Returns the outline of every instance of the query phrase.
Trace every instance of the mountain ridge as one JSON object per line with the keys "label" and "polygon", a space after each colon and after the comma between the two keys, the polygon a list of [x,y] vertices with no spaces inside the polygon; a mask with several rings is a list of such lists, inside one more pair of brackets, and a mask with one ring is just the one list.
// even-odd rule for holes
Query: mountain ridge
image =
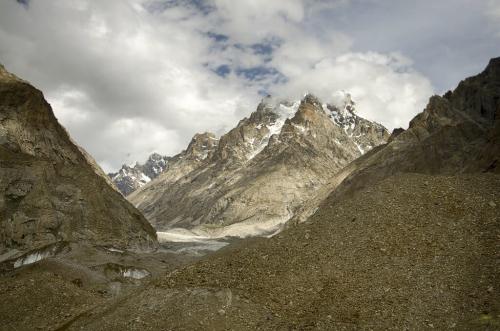
{"label": "mountain ridge", "polygon": [[202,143],[208,147],[202,158],[191,158],[189,148],[158,177],[129,195],[128,199],[139,208],[160,232],[177,227],[187,228],[200,234],[212,236],[232,236],[265,235],[279,231],[285,222],[294,216],[295,210],[338,171],[349,162],[371,148],[384,142],[389,136],[387,130],[379,124],[370,122],[355,114],[354,103],[348,94],[344,95],[343,109],[322,103],[313,95],[307,94],[301,101],[289,102],[268,97],[264,98],[251,115],[241,120],[237,126],[217,140],[214,136]]}

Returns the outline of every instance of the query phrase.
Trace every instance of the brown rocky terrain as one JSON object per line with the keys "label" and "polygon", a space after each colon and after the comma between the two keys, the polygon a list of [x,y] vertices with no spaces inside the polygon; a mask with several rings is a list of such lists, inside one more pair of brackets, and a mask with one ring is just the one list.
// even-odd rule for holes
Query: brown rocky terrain
{"label": "brown rocky terrain", "polygon": [[129,251],[99,247],[78,243],[60,242],[54,255],[45,257],[36,263],[13,268],[9,262],[0,263],[0,330],[50,330],[63,329],[74,320],[86,316],[90,318],[99,314],[101,310],[118,304],[127,298],[132,298],[152,280],[196,259],[192,254],[176,254],[163,251],[137,253]]}
{"label": "brown rocky terrain", "polygon": [[270,239],[261,238],[244,241],[237,245],[228,247],[194,264],[175,271],[157,280],[144,291],[107,312],[103,318],[82,318],[69,329],[104,330],[309,330],[382,330],[425,329],[492,330],[500,328],[498,284],[498,250],[500,203],[499,198],[500,176],[493,174],[481,174],[448,176],[416,174],[402,174],[393,176],[355,193],[347,199],[327,199],[309,221],[286,230]]}

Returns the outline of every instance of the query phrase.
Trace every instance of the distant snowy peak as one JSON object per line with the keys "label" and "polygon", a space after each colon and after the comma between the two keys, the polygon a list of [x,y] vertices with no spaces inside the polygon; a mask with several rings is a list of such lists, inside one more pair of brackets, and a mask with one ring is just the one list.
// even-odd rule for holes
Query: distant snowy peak
{"label": "distant snowy peak", "polygon": [[166,168],[170,158],[156,153],[152,153],[144,164],[137,163],[133,166],[125,165],[116,173],[110,173],[109,176],[113,182],[123,195],[126,196],[149,182],[163,172]]}
{"label": "distant snowy peak", "polygon": [[[257,144],[252,140],[253,149],[248,155],[250,160],[265,149],[273,135],[279,135],[287,119],[292,119],[297,113],[301,104],[307,104],[312,105],[313,110],[325,113],[332,122],[341,129],[350,139],[360,153],[363,154],[371,149],[375,146],[373,136],[387,136],[388,132],[382,125],[365,119],[356,114],[356,104],[352,99],[351,94],[345,91],[336,91],[332,96],[328,103],[322,103],[317,97],[310,93],[306,93],[302,99],[294,102],[280,100],[270,97],[264,98],[256,111],[274,115],[272,121],[266,125],[259,123],[256,128],[267,127],[266,133]],[[297,123],[290,123],[301,133],[307,132],[306,126],[310,124],[300,123],[300,119],[296,119]]]}
{"label": "distant snowy peak", "polygon": [[136,166],[138,166],[143,169],[142,170],[144,174],[148,177],[152,179],[155,178],[165,170],[167,166],[168,162],[170,158],[165,156],[163,156],[157,153],[152,153],[149,157],[147,161],[141,166],[136,164]]}
{"label": "distant snowy peak", "polygon": [[350,94],[344,91],[337,91],[333,96],[332,101],[328,104],[323,104],[322,107],[323,109],[328,115],[335,124],[347,130],[350,128],[351,132],[359,118],[355,113],[355,103],[352,99]]}
{"label": "distant snowy peak", "polygon": [[355,110],[354,105],[355,107],[355,103],[352,99],[351,94],[343,90],[341,90],[333,93],[330,101],[330,105],[338,109],[343,110],[348,110],[352,112],[356,111]]}

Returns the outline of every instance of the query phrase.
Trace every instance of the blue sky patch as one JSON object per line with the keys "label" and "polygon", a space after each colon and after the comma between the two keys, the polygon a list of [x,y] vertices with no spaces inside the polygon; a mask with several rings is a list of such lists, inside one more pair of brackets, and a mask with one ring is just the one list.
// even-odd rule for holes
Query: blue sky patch
{"label": "blue sky patch", "polygon": [[18,3],[22,5],[27,8],[29,5],[30,0],[16,0],[17,2]]}
{"label": "blue sky patch", "polygon": [[219,65],[214,71],[217,75],[224,78],[229,74],[231,73],[231,68],[227,65]]}
{"label": "blue sky patch", "polygon": [[216,42],[224,42],[228,41],[229,37],[227,35],[215,33],[210,31],[206,33],[207,36],[212,39]]}

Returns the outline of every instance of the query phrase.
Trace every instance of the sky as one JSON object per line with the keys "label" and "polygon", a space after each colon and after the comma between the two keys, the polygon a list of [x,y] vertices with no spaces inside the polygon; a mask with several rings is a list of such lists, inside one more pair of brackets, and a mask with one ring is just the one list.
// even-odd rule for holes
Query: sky
{"label": "sky", "polygon": [[59,120],[77,143],[90,152],[105,171],[115,171],[124,163],[143,162],[152,151],[171,156],[185,148],[195,133],[209,131],[221,136],[254,110],[262,97],[269,94],[279,98],[297,100],[307,92],[315,94],[324,102],[330,102],[338,89],[348,91],[356,103],[358,115],[383,124],[389,129],[407,126],[410,119],[424,108],[429,97],[454,88],[460,80],[480,72],[492,57],[500,56],[500,0],[167,0],[1,0],[0,5],[0,62],[10,71],[41,89]]}

